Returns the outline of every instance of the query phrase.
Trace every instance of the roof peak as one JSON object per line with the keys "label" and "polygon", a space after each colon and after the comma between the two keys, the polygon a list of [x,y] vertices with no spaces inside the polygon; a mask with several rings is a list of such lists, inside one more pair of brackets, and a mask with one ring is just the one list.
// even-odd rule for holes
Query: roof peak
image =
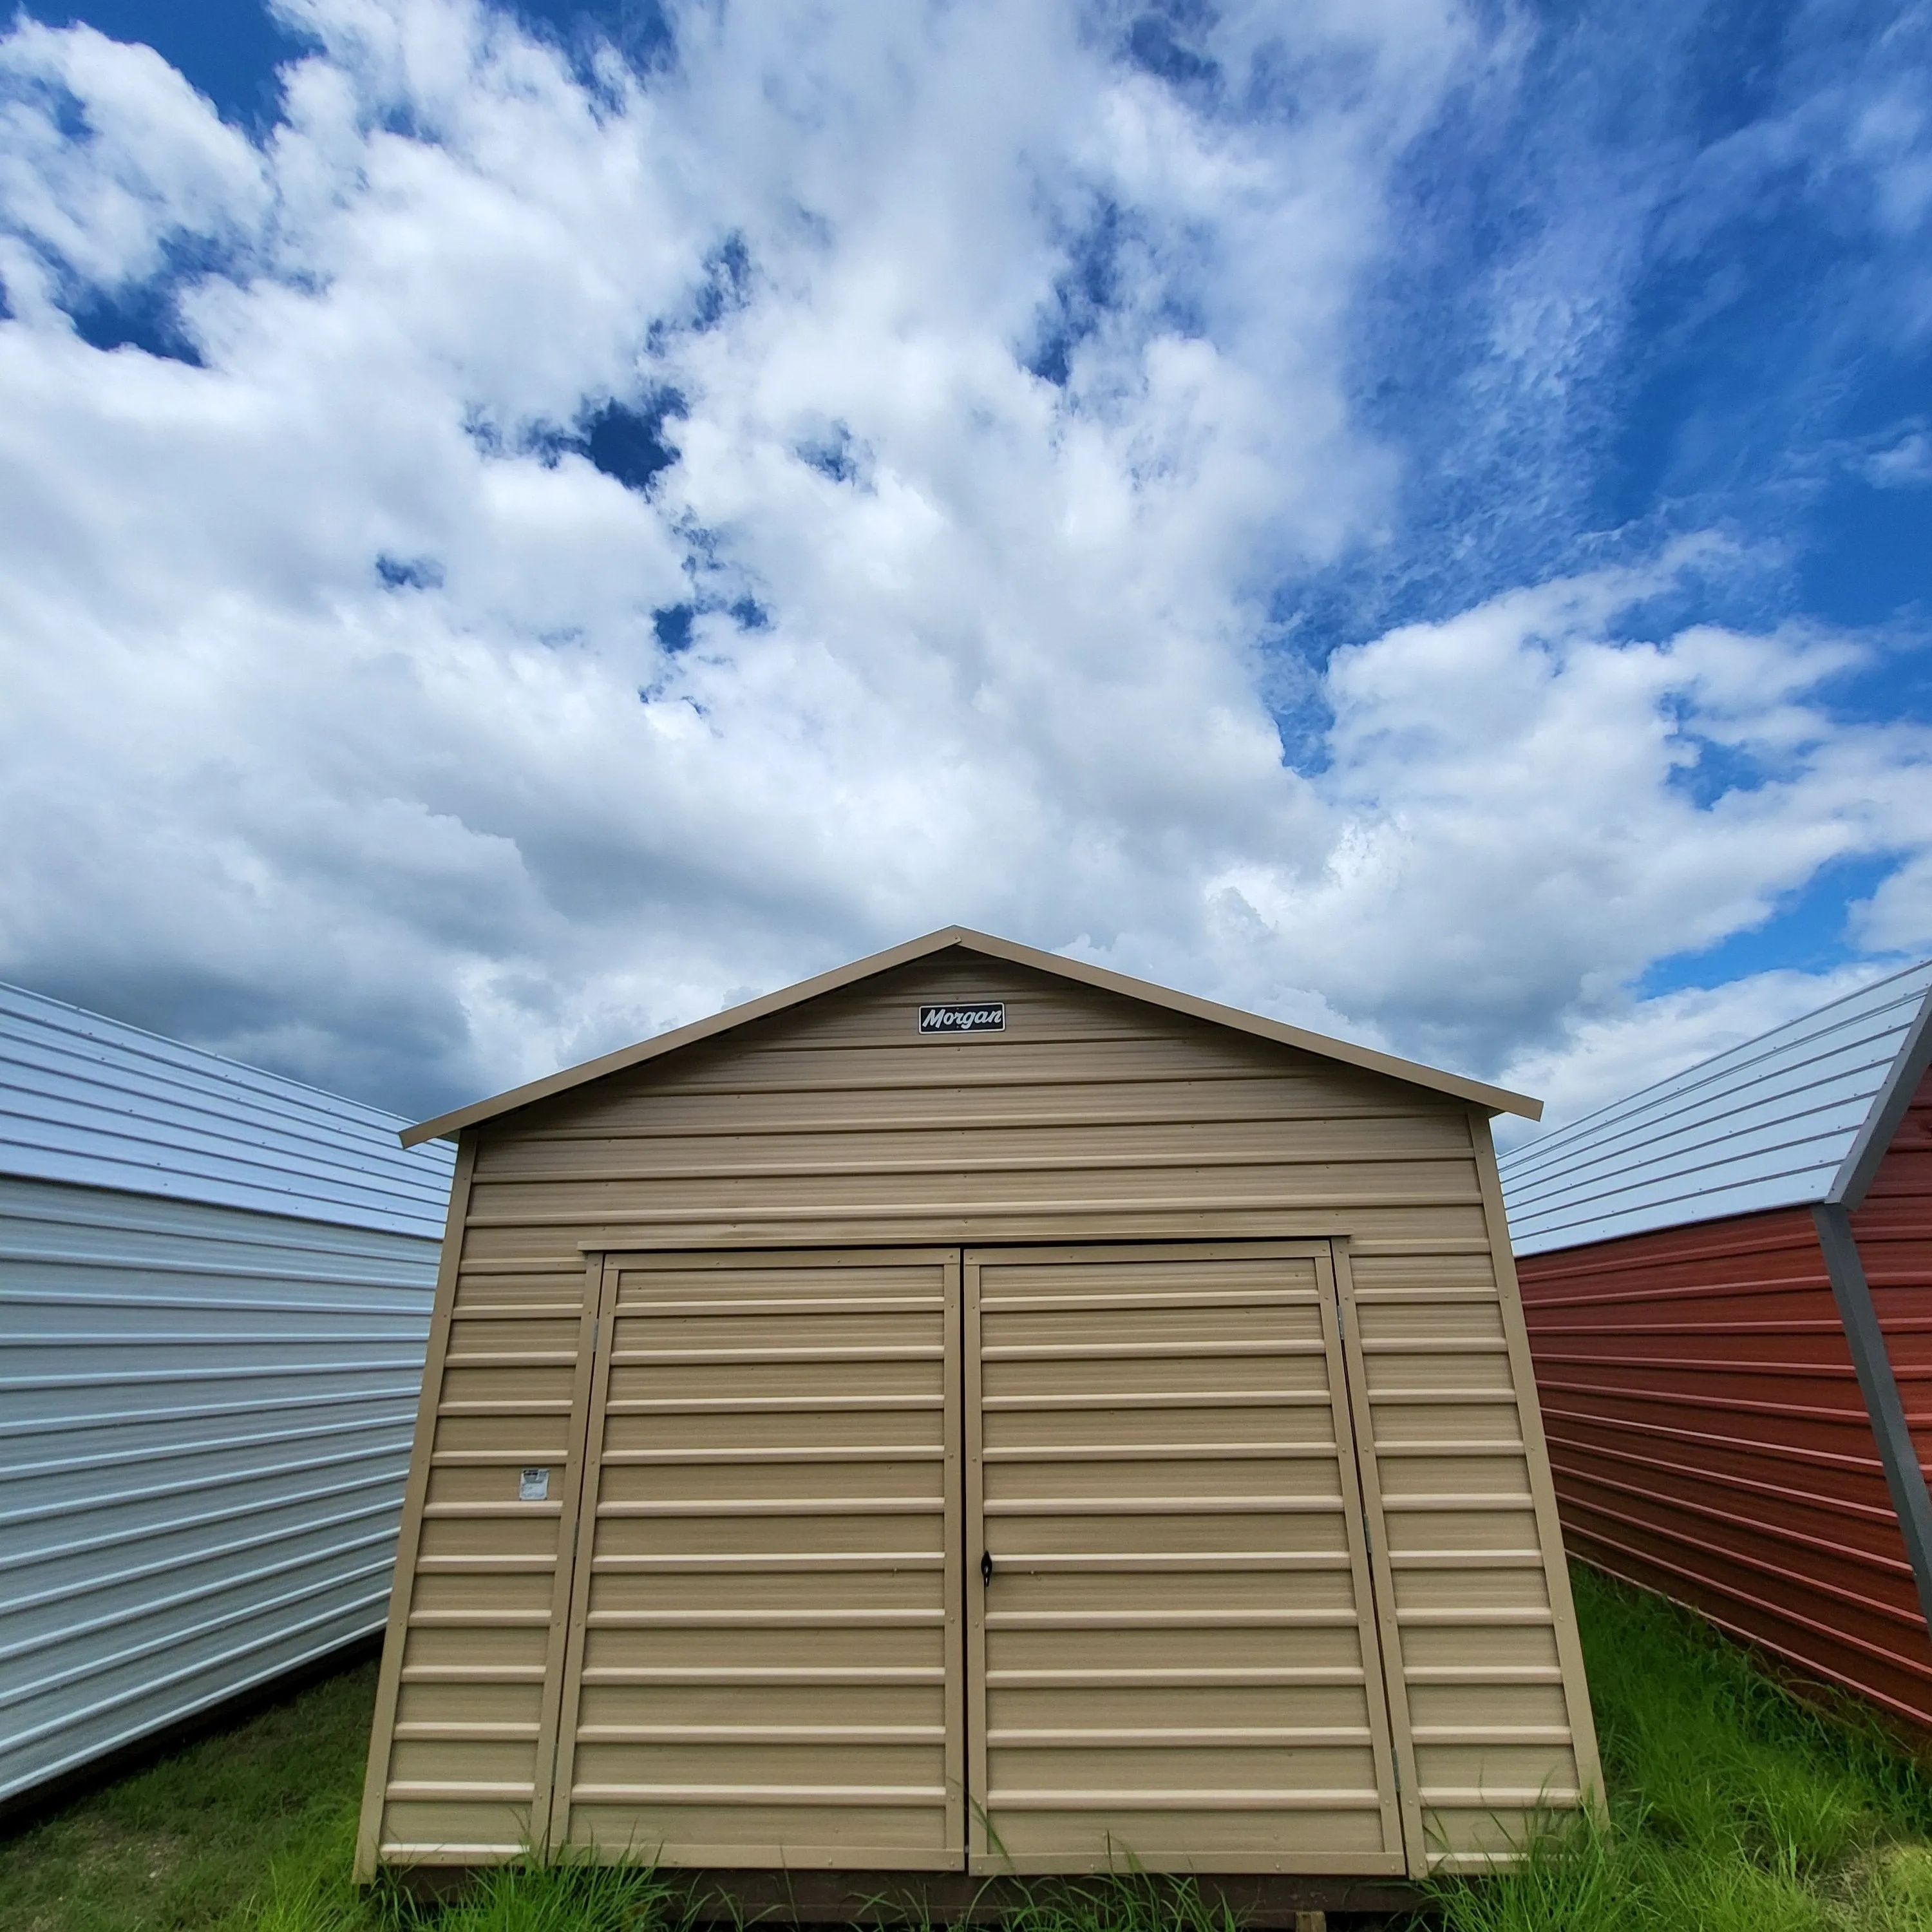
{"label": "roof peak", "polygon": [[1542,1103],[1528,1096],[1098,967],[957,925],[952,925],[746,1003],[412,1126],[401,1136],[405,1146],[443,1136],[696,1044],[956,946],[1195,1018],[1423,1087],[1488,1109],[1538,1118]]}

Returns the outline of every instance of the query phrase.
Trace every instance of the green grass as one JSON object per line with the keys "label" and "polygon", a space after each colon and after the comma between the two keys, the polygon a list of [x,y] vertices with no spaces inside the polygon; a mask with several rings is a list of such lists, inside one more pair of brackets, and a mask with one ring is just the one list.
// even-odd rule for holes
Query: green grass
{"label": "green grass", "polygon": [[338,1869],[367,1751],[376,1670],[373,1664],[342,1674],[226,1732],[204,1739],[146,1770],[83,1798],[37,1828],[0,1842],[0,1932],[254,1932],[273,1886],[298,1886]]}
{"label": "green grass", "polygon": [[[1579,1571],[1576,1584],[1612,1804],[1608,1831],[1581,1828],[1539,1843],[1522,1868],[1478,1885],[1442,1884],[1423,1924],[1451,1932],[1932,1932],[1932,1779],[1873,1726],[1828,1715],[1784,1694],[1736,1648],[1672,1607]],[[685,1909],[674,1886],[650,1872],[573,1866],[496,1873],[442,1908],[418,1907],[392,1888],[358,1892],[347,1879],[374,1678],[368,1666],[348,1673],[74,1804],[58,1816],[0,1845],[0,1932],[682,1932]],[[1127,1879],[1044,1887],[1008,1918],[1008,1932],[1235,1932],[1204,1900]]]}
{"label": "green grass", "polygon": [[79,1801],[58,1816],[0,1844],[0,1932],[678,1932],[681,1916],[673,1888],[649,1871],[614,1871],[578,1865],[493,1874],[443,1909],[419,1908],[393,1886],[358,1889],[349,1878],[376,1675],[373,1664],[344,1673],[228,1732],[197,1742],[143,1772]]}
{"label": "green grass", "polygon": [[1611,1807],[1607,1832],[1585,1826],[1538,1845],[1525,1868],[1481,1885],[1438,1888],[1445,1932],[1932,1932],[1932,1779],[1873,1724],[1792,1698],[1755,1668],[1748,1654],[1674,1607],[1579,1570],[1574,1577]]}

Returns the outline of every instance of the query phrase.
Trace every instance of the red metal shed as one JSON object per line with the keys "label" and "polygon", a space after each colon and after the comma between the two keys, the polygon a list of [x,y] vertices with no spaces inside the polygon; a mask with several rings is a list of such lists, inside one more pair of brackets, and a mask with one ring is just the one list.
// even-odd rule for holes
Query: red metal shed
{"label": "red metal shed", "polygon": [[1932,1729],[1932,1510],[1924,1467],[1932,1430],[1932,961],[1888,978],[1505,1155],[1501,1168],[1566,1541],[1582,1560],[1694,1607],[1723,1628],[1922,1728]]}

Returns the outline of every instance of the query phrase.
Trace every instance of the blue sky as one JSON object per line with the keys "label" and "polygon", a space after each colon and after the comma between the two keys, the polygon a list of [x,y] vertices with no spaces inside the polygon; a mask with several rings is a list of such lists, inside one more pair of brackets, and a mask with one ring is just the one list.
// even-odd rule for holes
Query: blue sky
{"label": "blue sky", "polygon": [[1932,949],[1932,11],[1906,5],[1075,4],[483,6],[451,0],[38,1],[0,44],[0,649],[8,654],[0,974],[398,1106],[425,1112],[955,919],[1542,1090],[1573,1113]]}

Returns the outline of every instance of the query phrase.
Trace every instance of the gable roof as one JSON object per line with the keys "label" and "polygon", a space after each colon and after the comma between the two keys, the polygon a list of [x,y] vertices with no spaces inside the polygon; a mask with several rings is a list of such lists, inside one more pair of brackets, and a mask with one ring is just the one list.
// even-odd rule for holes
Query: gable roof
{"label": "gable roof", "polygon": [[1826,1204],[1858,1206],[1932,1058],[1932,960],[1895,973],[1512,1151],[1499,1162],[1515,1250],[1525,1255],[1782,1207]]}
{"label": "gable roof", "polygon": [[0,1174],[242,1208],[353,1227],[440,1238],[443,1229],[453,1160],[446,1148],[405,1153],[395,1145],[400,1118],[20,988],[0,983]]}
{"label": "gable roof", "polygon": [[445,1136],[705,1040],[899,967],[957,948],[1100,989],[1422,1087],[1496,1112],[1540,1118],[1542,1103],[1528,1096],[1099,968],[955,925],[686,1025],[412,1126],[401,1137],[405,1147]]}

